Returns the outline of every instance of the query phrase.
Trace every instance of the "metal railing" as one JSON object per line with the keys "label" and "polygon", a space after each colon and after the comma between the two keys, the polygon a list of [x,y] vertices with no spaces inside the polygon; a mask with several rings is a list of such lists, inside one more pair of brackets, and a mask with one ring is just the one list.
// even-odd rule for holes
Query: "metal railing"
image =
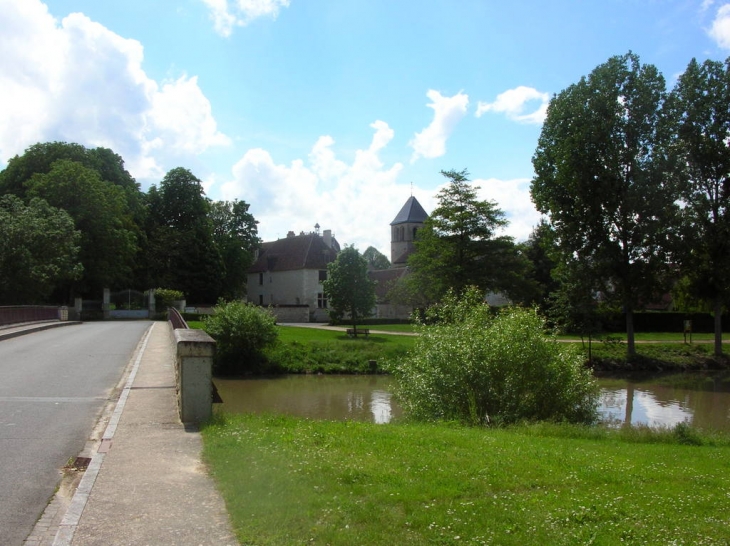
{"label": "metal railing", "polygon": [[0,306],[0,325],[6,325],[20,323],[39,321],[57,320],[61,320],[61,308],[54,306]]}
{"label": "metal railing", "polygon": [[168,310],[168,320],[171,322],[173,329],[187,329],[189,328],[186,322],[179,311],[175,308],[171,307]]}

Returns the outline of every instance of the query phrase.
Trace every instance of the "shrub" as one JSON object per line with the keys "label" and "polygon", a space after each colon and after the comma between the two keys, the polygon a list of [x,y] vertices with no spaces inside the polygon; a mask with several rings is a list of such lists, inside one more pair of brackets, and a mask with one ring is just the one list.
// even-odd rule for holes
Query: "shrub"
{"label": "shrub", "polygon": [[261,371],[265,363],[262,351],[277,341],[277,333],[274,316],[267,311],[250,303],[239,301],[218,304],[215,308],[215,312],[204,321],[204,330],[216,340],[216,355],[213,372],[217,375],[236,375]]}
{"label": "shrub", "polygon": [[172,307],[173,302],[185,299],[182,291],[171,289],[157,288],[154,290],[156,309],[159,311],[166,311],[168,307]]}
{"label": "shrub", "polygon": [[503,424],[529,420],[550,420],[577,423],[593,423],[597,417],[598,387],[589,370],[583,368],[583,359],[574,346],[560,343],[544,333],[544,322],[533,309],[507,308],[495,315],[483,302],[477,289],[470,289],[460,300],[450,293],[436,311],[429,312],[417,328],[421,335],[406,358],[390,367],[396,379],[396,393],[402,406],[409,416],[419,420],[457,420],[474,424]]}

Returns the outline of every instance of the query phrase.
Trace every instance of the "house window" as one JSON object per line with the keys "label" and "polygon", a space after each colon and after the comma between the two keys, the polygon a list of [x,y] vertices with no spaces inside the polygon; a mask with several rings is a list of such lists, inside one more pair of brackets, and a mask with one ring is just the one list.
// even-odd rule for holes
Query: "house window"
{"label": "house window", "polygon": [[264,283],[264,273],[259,273],[259,285],[263,285]]}
{"label": "house window", "polygon": [[323,293],[318,293],[317,301],[318,303],[318,308],[322,309],[326,309],[327,307],[327,298],[325,294]]}
{"label": "house window", "polygon": [[319,282],[323,282],[323,281],[327,280],[327,271],[325,270],[319,270]]}
{"label": "house window", "polygon": [[264,296],[265,295],[261,294],[259,296],[259,305],[262,306],[264,305]]}

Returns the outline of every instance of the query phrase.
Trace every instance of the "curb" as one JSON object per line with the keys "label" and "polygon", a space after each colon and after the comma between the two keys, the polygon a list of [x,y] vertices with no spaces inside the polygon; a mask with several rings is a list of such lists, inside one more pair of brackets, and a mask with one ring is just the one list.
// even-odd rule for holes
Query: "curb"
{"label": "curb", "polygon": [[4,331],[0,328],[0,341],[40,331],[61,327],[82,324],[82,321],[57,321],[59,322],[37,323],[27,323],[21,326],[17,326],[9,325],[6,329],[10,331]]}

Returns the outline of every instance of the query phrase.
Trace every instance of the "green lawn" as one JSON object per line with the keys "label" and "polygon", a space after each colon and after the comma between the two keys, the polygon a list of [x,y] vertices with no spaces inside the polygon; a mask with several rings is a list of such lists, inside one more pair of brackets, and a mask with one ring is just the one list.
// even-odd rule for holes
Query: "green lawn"
{"label": "green lawn", "polygon": [[[415,336],[397,335],[395,334],[413,328],[408,325],[374,325],[371,330],[391,330],[393,334],[379,333],[351,338],[343,331],[278,325],[279,343],[267,352],[268,359],[275,365],[271,372],[300,373],[370,373],[370,361],[378,362],[378,371],[383,371],[383,362],[399,358],[415,344]],[[727,367],[727,361],[718,361],[713,356],[712,334],[693,334],[693,344],[684,343],[682,333],[638,333],[636,337],[636,357],[627,362],[625,335],[613,333],[603,340],[595,339],[592,343],[593,366],[597,369],[618,371],[625,370],[681,370],[714,369]],[[588,343],[572,336],[558,336],[561,341],[579,343],[588,358]],[[188,322],[190,328],[202,328],[203,322]]]}
{"label": "green lawn", "polygon": [[466,428],[454,425],[397,424],[377,425],[367,423],[316,421],[279,416],[240,415],[219,418],[203,430],[205,460],[224,497],[234,527],[241,544],[272,545],[309,544],[333,545],[510,544],[727,544],[730,539],[730,448],[726,437],[714,441],[714,445],[683,445],[678,442],[698,440],[691,431],[609,431],[605,429],[544,425],[506,429]]}

